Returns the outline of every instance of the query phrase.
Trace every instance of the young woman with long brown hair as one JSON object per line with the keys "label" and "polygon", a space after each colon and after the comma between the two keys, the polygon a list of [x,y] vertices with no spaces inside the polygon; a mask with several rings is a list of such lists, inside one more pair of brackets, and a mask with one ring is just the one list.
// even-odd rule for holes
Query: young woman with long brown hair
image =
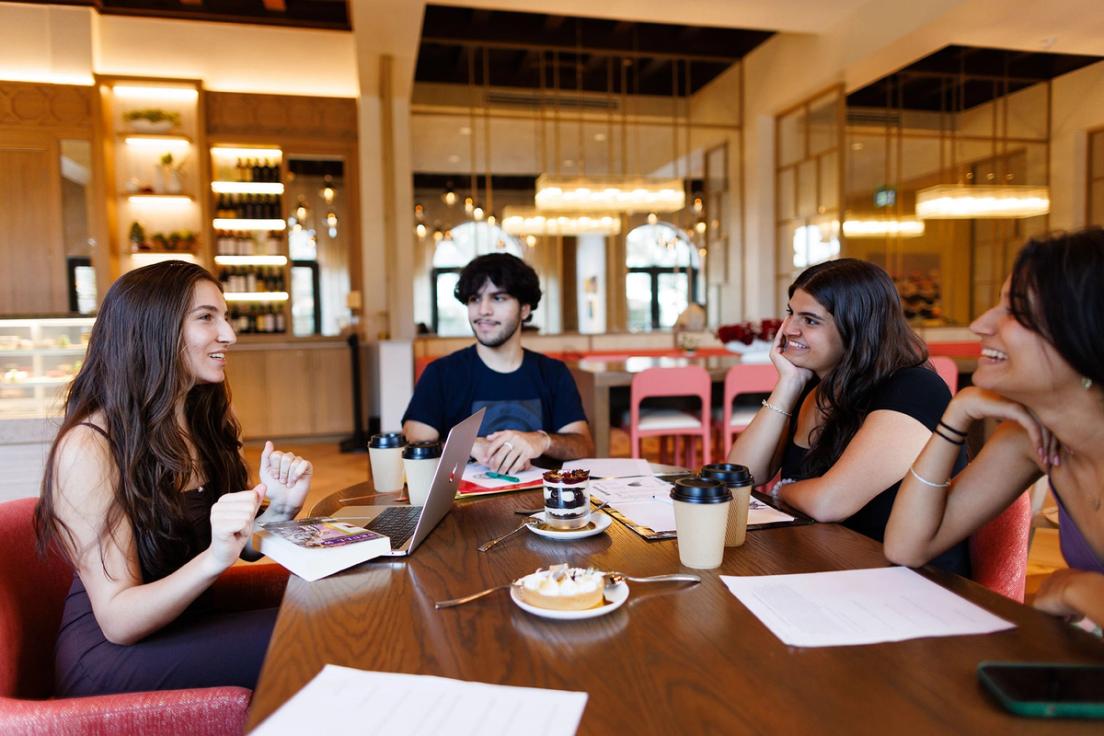
{"label": "young woman with long brown hair", "polygon": [[[905,478],[886,531],[886,557],[898,563],[917,566],[963,539],[1014,501],[1028,486],[1045,473],[1059,506],[1060,548],[1069,567],[1055,572],[1043,582],[1033,601],[1034,606],[1056,615],[1087,618],[1104,626],[1104,340],[1104,230],[1097,227],[1071,233],[1062,233],[1029,241],[1018,255],[999,302],[970,325],[980,339],[982,351],[971,387],[959,392],[941,416],[941,436],[933,435]],[[976,458],[959,474],[954,467],[955,443],[976,422],[988,418],[1002,421]]]}
{"label": "young woman with long brown hair", "polygon": [[[92,331],[85,360],[68,392],[64,418],[48,459],[36,521],[41,549],[55,543],[73,564],[76,575],[65,606],[55,657],[58,695],[65,696],[220,685],[254,686],[274,623],[275,608],[231,613],[213,611],[201,594],[240,557],[257,558],[250,545],[254,523],[294,518],[309,489],[313,468],[305,459],[264,446],[259,484],[251,488],[241,453],[240,428],[232,413],[225,378],[226,350],[236,342],[219,283],[200,266],[172,260],[132,271],[119,278],[106,295]],[[265,497],[270,505],[260,517],[256,515]]]}
{"label": "young woman with long brown hair", "polygon": [[[809,267],[790,285],[786,319],[777,335],[770,356],[780,376],[777,385],[749,426],[738,436],[728,460],[748,466],[757,482],[765,482],[780,471],[781,483],[775,488],[783,500],[821,522],[837,522],[880,541],[901,480],[935,428],[951,396],[948,387],[927,364],[927,347],[907,325],[896,289],[884,269],[857,259],[840,259]],[[960,543],[934,562],[945,569],[968,576],[970,571],[968,549]]]}

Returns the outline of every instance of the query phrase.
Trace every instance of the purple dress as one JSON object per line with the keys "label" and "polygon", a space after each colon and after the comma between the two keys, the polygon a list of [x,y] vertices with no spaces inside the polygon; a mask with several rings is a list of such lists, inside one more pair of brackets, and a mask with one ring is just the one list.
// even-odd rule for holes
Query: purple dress
{"label": "purple dress", "polygon": [[1104,574],[1104,562],[1097,555],[1073,520],[1067,512],[1060,496],[1051,481],[1051,489],[1057,501],[1059,509],[1059,534],[1060,548],[1064,559],[1071,569]]}
{"label": "purple dress", "polygon": [[[89,598],[79,577],[75,576],[65,603],[55,651],[55,696],[67,697],[129,692],[236,685],[251,689],[255,687],[271,635],[278,609],[272,608],[229,612],[216,610],[202,594],[172,623],[142,640],[130,645],[116,645],[107,640],[95,618]],[[185,492],[185,510],[194,536],[192,549],[204,549],[210,542],[209,514],[218,494],[207,490]]]}

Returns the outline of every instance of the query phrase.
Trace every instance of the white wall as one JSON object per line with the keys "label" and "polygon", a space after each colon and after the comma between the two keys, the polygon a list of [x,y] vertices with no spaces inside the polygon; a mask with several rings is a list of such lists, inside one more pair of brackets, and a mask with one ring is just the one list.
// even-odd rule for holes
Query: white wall
{"label": "white wall", "polygon": [[[579,235],[576,241],[576,276],[578,328],[579,333],[600,334],[606,331],[607,320],[605,299],[606,293],[606,237],[601,235]],[[585,289],[587,279],[596,278],[596,291],[589,296]],[[589,313],[593,308],[593,316]]]}
{"label": "white wall", "polygon": [[92,25],[95,14],[92,9],[86,8],[3,3],[0,7],[0,79],[19,81],[88,85],[92,84],[91,65],[93,43]]}
{"label": "white wall", "polygon": [[1086,225],[1086,200],[1088,140],[1088,130],[1104,127],[1104,62],[1100,62],[1055,79],[1052,88],[1051,185],[1051,203],[1050,226],[1055,229],[1070,229]]}

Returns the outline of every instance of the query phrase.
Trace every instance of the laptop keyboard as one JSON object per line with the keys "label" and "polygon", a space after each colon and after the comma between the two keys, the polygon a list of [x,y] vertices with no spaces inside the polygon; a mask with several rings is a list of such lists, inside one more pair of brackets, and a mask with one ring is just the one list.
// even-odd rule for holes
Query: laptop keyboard
{"label": "laptop keyboard", "polygon": [[423,510],[422,506],[389,507],[368,524],[366,528],[370,530],[389,537],[392,549],[400,549],[409,539],[413,534]]}

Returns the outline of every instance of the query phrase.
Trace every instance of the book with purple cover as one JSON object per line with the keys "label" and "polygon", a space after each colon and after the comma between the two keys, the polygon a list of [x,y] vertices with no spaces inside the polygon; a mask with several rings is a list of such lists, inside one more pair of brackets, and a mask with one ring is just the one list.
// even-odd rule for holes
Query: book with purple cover
{"label": "book with purple cover", "polygon": [[327,517],[309,517],[301,519],[263,524],[258,532],[258,550],[305,580],[313,581],[389,552],[391,547],[387,537],[341,520]]}

